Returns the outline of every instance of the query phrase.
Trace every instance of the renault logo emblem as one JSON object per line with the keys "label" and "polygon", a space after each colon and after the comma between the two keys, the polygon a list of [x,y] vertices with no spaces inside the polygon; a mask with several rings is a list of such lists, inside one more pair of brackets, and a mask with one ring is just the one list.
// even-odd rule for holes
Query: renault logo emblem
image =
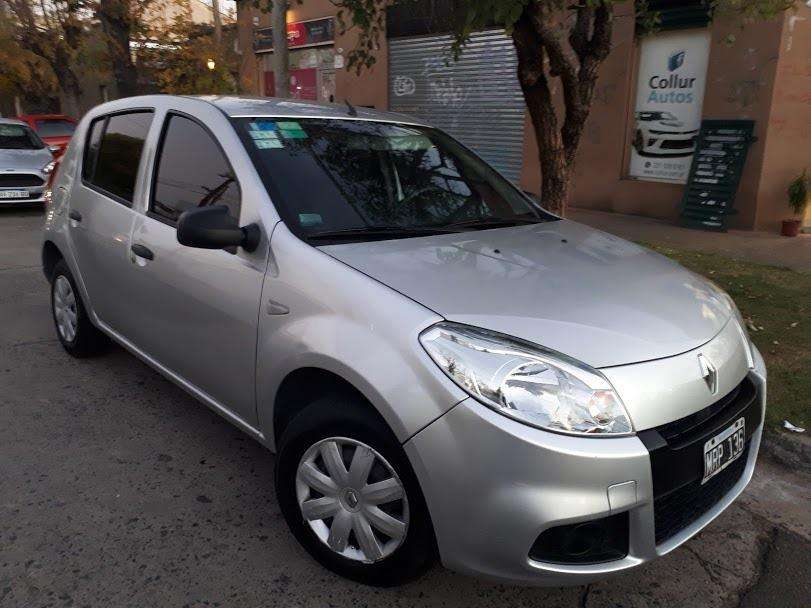
{"label": "renault logo emblem", "polygon": [[717,368],[702,354],[698,354],[698,360],[701,374],[711,393],[714,394],[717,392],[718,384],[717,382],[718,378]]}

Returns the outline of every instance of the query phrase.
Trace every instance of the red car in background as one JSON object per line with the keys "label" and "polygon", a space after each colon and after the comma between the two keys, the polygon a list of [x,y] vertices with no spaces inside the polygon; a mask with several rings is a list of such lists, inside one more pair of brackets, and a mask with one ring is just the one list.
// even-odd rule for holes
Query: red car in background
{"label": "red car in background", "polygon": [[77,124],[75,120],[65,115],[59,114],[31,114],[18,116],[17,119],[28,124],[50,148],[57,160],[64,152],[69,142]]}

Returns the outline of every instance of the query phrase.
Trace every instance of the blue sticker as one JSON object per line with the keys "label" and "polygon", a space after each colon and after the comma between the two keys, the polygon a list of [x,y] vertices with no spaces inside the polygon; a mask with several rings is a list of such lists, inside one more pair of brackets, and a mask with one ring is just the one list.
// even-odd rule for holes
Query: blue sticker
{"label": "blue sticker", "polygon": [[267,131],[274,131],[278,129],[277,125],[275,121],[254,121],[250,123],[250,130]]}

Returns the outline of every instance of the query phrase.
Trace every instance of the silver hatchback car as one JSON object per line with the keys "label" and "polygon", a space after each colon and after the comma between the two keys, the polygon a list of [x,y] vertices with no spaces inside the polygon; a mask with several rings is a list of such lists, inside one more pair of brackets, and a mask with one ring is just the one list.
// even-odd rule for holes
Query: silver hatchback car
{"label": "silver hatchback car", "polygon": [[751,478],[761,438],[766,394],[766,369],[729,297],[709,282],[645,248],[550,214],[448,134],[404,116],[342,106],[266,99],[145,96],[100,105],[82,120],[60,166],[44,227],[43,268],[52,286],[53,317],[62,346],[75,357],[99,353],[110,337],[276,453],[276,494],[290,530],[315,559],[338,574],[372,585],[394,585],[418,575],[437,557],[450,569],[502,581],[548,585],[580,584],[632,568],[669,552],[703,528],[738,496]]}

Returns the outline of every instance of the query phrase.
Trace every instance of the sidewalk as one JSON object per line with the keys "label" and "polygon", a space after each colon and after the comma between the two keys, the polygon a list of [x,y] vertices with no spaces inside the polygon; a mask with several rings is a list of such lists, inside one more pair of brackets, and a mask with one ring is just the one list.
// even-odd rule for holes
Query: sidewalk
{"label": "sidewalk", "polygon": [[785,267],[811,273],[811,234],[800,235],[796,238],[789,238],[766,232],[734,230],[724,233],[711,232],[680,227],[664,221],[640,216],[624,215],[598,211],[570,208],[567,213],[567,218],[605,231],[632,241],[643,242],[680,249],[716,253],[733,259],[744,260],[762,264]]}

